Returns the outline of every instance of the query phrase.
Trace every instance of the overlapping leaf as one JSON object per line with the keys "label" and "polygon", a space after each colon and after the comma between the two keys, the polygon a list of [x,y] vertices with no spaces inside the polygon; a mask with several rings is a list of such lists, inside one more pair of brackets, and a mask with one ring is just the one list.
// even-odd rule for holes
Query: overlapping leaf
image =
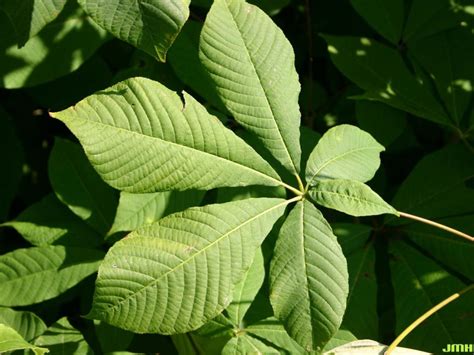
{"label": "overlapping leaf", "polygon": [[257,134],[264,144],[281,163],[295,175],[299,170],[301,150],[299,144],[299,136],[300,114],[298,104],[298,97],[300,86],[294,64],[294,55],[292,47],[281,31],[262,10],[241,0],[216,0],[208,13],[201,35],[200,46],[200,58],[216,84],[218,93],[229,111],[240,124]]}
{"label": "overlapping leaf", "polygon": [[8,353],[12,352],[16,350],[24,350],[29,349],[33,351],[35,355],[42,355],[49,352],[48,348],[43,348],[30,344],[19,334],[15,330],[8,326],[4,324],[0,324],[0,353]]}
{"label": "overlapping leaf", "polygon": [[96,230],[102,234],[105,234],[111,226],[117,204],[118,194],[106,184],[101,179],[87,160],[86,156],[80,146],[69,141],[57,138],[49,159],[48,170],[50,181],[54,191],[57,197],[70,208],[70,210],[83,219]]}
{"label": "overlapping leaf", "polygon": [[19,2],[15,0],[4,0],[0,6],[0,9],[6,12],[15,28],[16,33],[19,46],[23,46],[29,39],[39,33],[45,26],[56,18],[65,6],[67,0],[24,0]]}
{"label": "overlapping leaf", "polygon": [[38,336],[44,332],[47,328],[43,320],[33,313],[26,311],[17,311],[10,308],[0,307],[0,324],[4,324],[10,327],[19,333],[26,341],[30,341]]}
{"label": "overlapping leaf", "polygon": [[299,202],[290,213],[283,225],[276,245],[272,261],[270,274],[271,290],[270,298],[276,317],[282,320],[288,333],[307,351],[316,350],[321,350],[338,329],[342,321],[346,305],[346,299],[348,292],[348,278],[346,261],[336,238],[333,234],[331,228],[322,215],[309,201]]}
{"label": "overlapping leaf", "polygon": [[185,209],[199,204],[203,198],[204,192],[197,190],[189,190],[185,192],[170,192],[172,191],[143,194],[136,194],[124,192],[120,193],[120,199],[113,225],[109,234],[112,234],[119,231],[132,231],[137,229],[142,226],[150,224],[156,221],[166,215],[176,212],[185,210]]}
{"label": "overlapping leaf", "polygon": [[12,36],[14,29],[9,24],[8,18],[0,11],[0,50],[3,54],[0,58],[0,87],[13,88],[28,87],[51,81],[72,72],[80,67],[96,50],[107,38],[106,31],[97,26],[90,18],[84,16],[84,12],[73,8],[62,13],[59,17],[36,36],[30,39],[22,48],[18,48]]}
{"label": "overlapping leaf", "polygon": [[100,319],[114,325],[140,333],[147,332],[157,332],[166,334],[185,332],[196,329],[217,315],[230,304],[234,287],[242,278],[246,270],[250,267],[257,249],[289,202],[281,199],[261,198],[188,209],[184,212],[171,215],[148,227],[143,228],[115,244],[108,253],[99,270],[91,317]]}
{"label": "overlapping leaf", "polygon": [[23,249],[18,249],[12,252],[0,256],[0,305],[9,306],[17,306],[33,304],[56,297],[96,271],[104,254],[97,250],[59,246],[46,246]]}
{"label": "overlapping leaf", "polygon": [[166,53],[189,16],[189,6],[190,0],[171,0],[167,1],[151,0],[79,0],[79,3],[94,20],[97,23],[118,38],[125,41],[155,57],[162,61],[166,60]]}
{"label": "overlapping leaf", "polygon": [[361,98],[382,102],[415,115],[441,124],[448,125],[452,123],[440,104],[432,94],[428,85],[417,80],[409,71],[399,53],[395,50],[372,39],[367,38],[324,36],[332,60],[341,72],[367,92]]}
{"label": "overlapping leaf", "polygon": [[131,192],[153,192],[164,190],[208,189],[224,186],[241,186],[258,184],[274,186],[280,184],[279,177],[269,165],[242,140],[224,126],[188,94],[184,93],[184,106],[179,96],[158,83],[142,78],[134,78],[115,85],[84,100],[69,109],[53,114],[58,118],[65,122],[81,142],[92,164],[106,182],[119,189]]}
{"label": "overlapping leaf", "polygon": [[15,219],[2,224],[1,226],[8,226],[14,228],[22,237],[35,246],[42,246],[52,244],[56,244],[87,247],[99,245],[102,239],[100,235],[79,218],[75,215],[52,194],[50,194],[37,203],[30,206]]}
{"label": "overlapping leaf", "polygon": [[[399,334],[418,317],[449,296],[464,289],[467,285],[458,278],[443,269],[434,261],[430,259],[412,247],[402,242],[395,242],[390,244],[392,282],[395,293],[396,330]],[[463,343],[472,336],[472,330],[474,326],[474,317],[466,312],[474,302],[474,294],[471,292],[445,307],[423,322],[422,326],[417,327],[404,342],[403,345],[415,348],[424,349],[437,353],[448,344]]]}

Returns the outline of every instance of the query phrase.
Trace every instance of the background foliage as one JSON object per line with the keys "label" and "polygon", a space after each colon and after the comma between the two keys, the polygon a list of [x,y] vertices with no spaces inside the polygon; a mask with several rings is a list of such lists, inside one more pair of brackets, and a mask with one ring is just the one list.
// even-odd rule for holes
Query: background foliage
{"label": "background foliage", "polygon": [[[54,354],[110,353],[116,351],[174,354],[209,354],[256,348],[285,353],[300,353],[304,350],[291,340],[274,317],[269,301],[268,281],[261,270],[270,270],[269,262],[280,223],[276,223],[245,279],[258,291],[239,295],[249,300],[247,305],[230,304],[226,317],[218,317],[197,332],[171,336],[134,334],[82,316],[90,311],[97,268],[110,246],[129,231],[151,224],[164,216],[193,207],[260,196],[262,188],[220,188],[207,191],[133,193],[117,191],[102,181],[67,128],[47,113],[70,107],[85,97],[135,75],[150,78],[175,91],[186,90],[258,151],[263,151],[252,134],[243,131],[231,118],[198,56],[199,34],[211,1],[197,0],[176,2],[177,8],[159,8],[160,1],[40,0],[0,1],[0,151],[4,165],[0,179],[0,324],[0,341],[6,335],[41,355],[44,347]],[[381,3],[365,0],[300,1],[296,0],[251,0],[270,15],[293,45],[297,73],[303,86],[299,99],[302,115],[302,162],[306,160],[321,135],[334,125],[348,123],[364,129],[386,148],[379,171],[369,185],[398,210],[426,217],[474,235],[474,6],[473,0],[387,0]],[[474,281],[474,246],[432,228],[394,217],[353,217],[324,209],[347,259],[350,279],[348,305],[341,329],[327,345],[327,349],[351,340],[370,338],[387,344],[420,314]],[[464,343],[472,340],[474,294],[468,294],[419,326],[401,345],[437,353],[448,343]],[[285,197],[281,188],[265,187],[264,196]],[[125,20],[109,16],[108,6],[119,14],[128,9],[132,15]],[[245,336],[235,337],[235,325],[245,324]]]}

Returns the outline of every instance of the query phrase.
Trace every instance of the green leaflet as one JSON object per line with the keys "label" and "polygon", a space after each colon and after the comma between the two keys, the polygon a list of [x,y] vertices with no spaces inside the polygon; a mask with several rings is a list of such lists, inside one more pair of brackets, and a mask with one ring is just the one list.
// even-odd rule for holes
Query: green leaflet
{"label": "green leaflet", "polygon": [[255,257],[249,269],[245,273],[242,280],[235,286],[233,294],[232,301],[226,309],[227,316],[235,325],[239,326],[243,320],[244,317],[255,297],[262,286],[265,276],[264,258],[261,249],[258,249],[255,255]]}
{"label": "green leaflet", "polygon": [[[1,79],[0,86],[9,89],[32,86],[51,81],[76,70],[103,44],[107,37],[107,33],[93,22],[90,18],[84,16],[83,11],[75,10],[72,6],[71,11],[64,11],[60,16],[37,35],[29,40],[23,47],[19,48],[12,39],[13,27],[8,25],[8,19],[0,13],[0,50],[3,54],[0,58],[0,74]],[[16,7],[18,2],[14,1]]]}
{"label": "green leaflet", "polygon": [[0,282],[1,286],[0,305],[9,306],[19,306],[33,304],[56,297],[96,271],[104,254],[99,250],[60,246],[46,246],[15,250],[0,257]]}
{"label": "green leaflet", "polygon": [[194,190],[189,190],[185,192],[174,192],[170,191],[144,194],[136,194],[125,192],[121,192],[116,214],[114,222],[108,235],[121,231],[132,231],[146,225],[150,224],[167,215],[175,212],[182,211],[188,208],[199,204],[202,200],[204,195],[204,191]]}
{"label": "green leaflet", "polygon": [[95,22],[118,38],[144,51],[162,61],[166,61],[166,53],[189,16],[189,6],[190,0],[172,0],[168,1],[152,0],[78,0],[79,3]]}
{"label": "green leaflet", "polygon": [[[407,238],[438,261],[452,268],[469,279],[474,279],[474,247],[474,243],[456,237],[451,234],[424,224],[418,223],[409,223],[404,225],[402,231]],[[436,220],[438,222],[474,236],[474,214],[468,214],[470,215],[450,217]]]}
{"label": "green leaflet", "polygon": [[[432,260],[404,242],[396,241],[390,244],[390,250],[391,256],[390,261],[392,284],[394,289],[396,329],[397,335],[422,314],[453,294],[463,289],[468,285],[441,267],[436,261]],[[448,344],[465,343],[467,339],[471,339],[474,326],[474,317],[467,315],[468,310],[472,310],[472,305],[474,301],[474,293],[471,291],[437,312],[425,321],[422,326],[417,327],[403,343],[406,346],[437,353]]]}
{"label": "green leaflet", "polygon": [[327,131],[321,138],[309,157],[306,168],[306,181],[309,186],[315,185],[318,180],[327,179],[347,179],[365,182],[372,179],[380,165],[380,152],[384,151],[384,147],[379,144],[374,138],[367,133],[354,126],[348,125],[339,125]]}
{"label": "green leaflet", "polygon": [[376,30],[389,41],[397,45],[401,38],[405,19],[404,6],[404,2],[399,0],[385,0],[381,1],[363,0],[351,0],[351,4],[362,17]]}
{"label": "green leaflet", "polygon": [[205,69],[199,58],[199,39],[202,26],[199,22],[188,20],[168,53],[168,61],[176,74],[180,79],[185,84],[215,107],[223,112],[227,111],[218,95],[215,87],[211,79],[209,74]]}
{"label": "green leaflet", "polygon": [[49,352],[49,350],[45,348],[41,348],[30,344],[19,334],[13,329],[9,327],[4,324],[0,324],[0,353],[4,353],[13,351],[18,350],[31,349],[35,355],[42,355]]}
{"label": "green leaflet", "polygon": [[282,32],[262,10],[241,0],[216,0],[209,11],[201,34],[200,45],[200,57],[215,83],[221,99],[237,121],[249,130],[257,134],[269,151],[290,171],[295,175],[299,172],[301,151],[299,143],[299,135],[300,115],[298,101],[300,86],[294,64],[294,55],[292,47]]}
{"label": "green leaflet", "polygon": [[357,100],[356,105],[356,118],[360,128],[369,133],[385,147],[389,147],[393,143],[402,135],[407,126],[406,113],[385,104],[374,101]]}
{"label": "green leaflet", "polygon": [[33,37],[41,31],[45,26],[56,18],[62,10],[66,4],[67,0],[24,0],[20,1],[12,0],[4,0],[0,6],[0,7],[9,17],[14,26],[19,47],[21,47],[27,42],[29,38]]}
{"label": "green leaflet", "polygon": [[348,292],[348,280],[347,265],[341,248],[332,232],[331,228],[322,215],[311,203],[305,200],[297,203],[296,207],[292,210],[282,226],[275,248],[270,271],[270,298],[276,317],[282,321],[291,337],[307,351],[315,350],[319,352],[336,332],[341,324],[346,306],[346,299]]}
{"label": "green leaflet", "polygon": [[80,140],[90,161],[105,181],[118,189],[135,193],[167,190],[208,189],[225,186],[242,186],[256,184],[275,186],[282,183],[270,165],[242,140],[224,126],[216,117],[212,116],[192,97],[184,92],[184,105],[178,95],[156,82],[142,78],[135,78],[124,81],[85,99],[76,105],[64,111],[54,113],[53,116],[63,121]]}
{"label": "green leaflet", "polygon": [[[467,151],[463,145],[450,145],[423,158],[415,167],[396,193],[392,203],[398,210],[433,219],[463,215],[474,214],[474,189],[469,187],[469,182],[474,179],[474,156]],[[390,223],[397,225],[411,223],[406,219],[395,219],[389,218]]]}
{"label": "green leaflet", "polygon": [[474,57],[474,46],[473,42],[474,36],[468,28],[462,27],[458,29],[442,32],[417,41],[409,42],[408,47],[409,51],[427,72],[432,76],[434,83],[441,98],[444,102],[454,123],[459,126],[467,110],[471,110],[470,105],[474,79],[474,71],[472,64]]}
{"label": "green leaflet", "polygon": [[16,331],[27,341],[29,341],[35,338],[44,332],[47,328],[43,320],[33,313],[25,311],[18,311],[8,308],[0,307],[0,324],[4,324],[10,327]]}
{"label": "green leaflet", "polygon": [[80,146],[72,142],[58,138],[57,137],[48,163],[48,173],[52,187],[56,195],[62,202],[68,206],[71,211],[84,220],[94,229],[103,235],[108,231],[113,221],[118,199],[117,192],[110,188],[93,169]]}
{"label": "green leaflet", "polygon": [[73,327],[69,322],[67,318],[63,317],[49,327],[46,332],[36,339],[34,343],[35,345],[44,346],[50,350],[52,354],[69,355],[81,355],[94,354],[85,340],[81,332]]}
{"label": "green leaflet", "polygon": [[257,249],[290,202],[281,199],[257,198],[223,204],[192,208],[184,212],[171,215],[160,220],[151,226],[140,229],[114,245],[109,251],[99,270],[92,310],[90,317],[103,320],[110,324],[139,333],[154,333],[169,334],[185,332],[196,329],[217,315],[231,303],[234,286],[240,281],[251,264]]}
{"label": "green leaflet", "polygon": [[348,180],[337,179],[333,180],[324,180],[317,183],[314,187],[309,190],[309,194],[314,200],[317,203],[328,208],[334,209],[347,214],[355,216],[367,216],[383,214],[393,214],[398,215],[397,211],[387,203],[376,193],[368,186],[358,181]]}
{"label": "green leaflet", "polygon": [[14,220],[6,222],[0,225],[14,228],[27,241],[36,246],[43,246],[52,244],[56,244],[87,247],[100,245],[102,241],[102,237],[60,202],[54,194],[50,194],[37,203],[30,206],[17,217]]}
{"label": "green leaflet", "polygon": [[378,101],[434,122],[445,125],[451,125],[452,123],[447,115],[430,91],[428,85],[417,80],[409,71],[399,53],[394,49],[368,38],[324,36],[332,61],[341,72],[360,87],[367,92],[358,98]]}

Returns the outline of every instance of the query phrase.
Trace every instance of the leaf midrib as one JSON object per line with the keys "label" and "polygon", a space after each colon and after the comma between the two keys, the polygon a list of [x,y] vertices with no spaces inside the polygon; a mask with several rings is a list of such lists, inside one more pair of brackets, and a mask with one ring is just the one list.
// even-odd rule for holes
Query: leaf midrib
{"label": "leaf midrib", "polygon": [[384,150],[379,147],[375,147],[365,146],[367,147],[363,147],[354,149],[347,151],[340,155],[334,157],[325,162],[311,177],[307,184],[310,185],[312,184],[314,180],[321,171],[322,170],[328,165],[339,159],[343,158],[347,155],[355,153],[360,151],[371,150],[382,151]]}
{"label": "leaf midrib", "polygon": [[[298,176],[298,171],[293,160],[290,155],[288,147],[285,140],[284,140],[279,126],[276,120],[276,116],[272,106],[268,98],[267,93],[261,79],[260,75],[257,70],[256,66],[244,39],[243,33],[237,23],[227,1],[223,0],[228,11],[231,15],[232,20],[240,35],[245,52],[252,66],[252,68],[257,78],[261,88],[264,94],[265,101],[267,104],[273,117],[272,122],[276,128],[278,135],[280,139],[283,144],[284,150],[290,162],[293,167],[293,171],[294,175]],[[247,4],[247,6],[255,6],[251,5]]]}
{"label": "leaf midrib", "polygon": [[[102,126],[108,127],[134,135],[135,135],[141,138],[145,137],[151,139],[155,139],[165,143],[185,149],[190,150],[195,153],[199,153],[201,154],[208,155],[214,158],[225,161],[227,163],[231,163],[236,165],[242,168],[249,170],[253,173],[262,176],[278,185],[286,187],[286,184],[282,181],[272,177],[271,176],[247,166],[232,160],[228,160],[220,156],[191,147],[162,139],[161,138],[126,129],[121,127],[114,126],[98,121],[94,121],[77,117],[75,120],[79,120],[85,122]],[[71,121],[71,119],[67,118],[63,118],[62,121]],[[260,156],[257,152],[256,154],[264,161]],[[53,115],[53,113],[50,114]]]}
{"label": "leaf midrib", "polygon": [[[197,256],[203,253],[236,231],[264,215],[276,209],[293,202],[292,200],[284,200],[284,201],[250,218],[244,222],[233,228],[230,231],[226,232],[221,236],[198,251],[182,261],[172,268],[135,292],[122,299],[112,306],[101,312],[102,313],[109,312],[114,309],[120,306],[129,299],[144,291],[146,289],[153,286],[170,274],[175,272],[178,269],[185,265],[192,260]],[[148,236],[140,235],[139,234],[134,237],[146,237]]]}

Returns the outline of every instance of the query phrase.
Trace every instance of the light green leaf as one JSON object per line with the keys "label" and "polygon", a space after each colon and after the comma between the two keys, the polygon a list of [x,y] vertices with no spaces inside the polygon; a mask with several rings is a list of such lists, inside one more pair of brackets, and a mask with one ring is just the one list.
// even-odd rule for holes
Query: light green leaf
{"label": "light green leaf", "polygon": [[227,337],[229,338],[235,335],[234,331],[238,328],[238,324],[234,324],[234,323],[221,313],[217,316],[205,324],[200,328],[192,333],[205,338],[222,338]]}
{"label": "light green leaf", "polygon": [[94,353],[85,340],[81,332],[73,327],[69,322],[67,318],[63,317],[48,328],[46,332],[35,340],[35,345],[44,346],[48,347],[53,355],[93,355]]}
{"label": "light green leaf", "polygon": [[292,210],[281,228],[280,234],[276,244],[270,270],[270,298],[276,317],[283,322],[288,333],[307,351],[315,350],[319,352],[339,328],[345,311],[349,277],[347,271],[346,261],[336,238],[333,234],[331,228],[322,215],[311,203],[306,200],[297,203],[296,207]]}
{"label": "light green leaf", "polygon": [[110,324],[136,332],[171,334],[190,331],[196,329],[217,315],[230,304],[234,287],[243,277],[253,260],[256,251],[276,221],[283,213],[290,200],[259,198],[189,209],[184,212],[171,215],[150,226],[138,230],[115,244],[109,251],[99,270],[93,305],[90,317],[103,320]]}
{"label": "light green leaf", "polygon": [[[399,189],[392,201],[392,205],[400,211],[411,213],[427,218],[435,219],[460,215],[474,214],[474,189],[469,187],[469,182],[474,180],[474,156],[461,145],[449,145],[442,149],[424,157],[415,167]],[[391,224],[404,224],[411,223],[409,219],[389,219]]]}
{"label": "light green leaf", "polygon": [[[384,354],[388,346],[373,340],[356,340],[328,351],[323,354],[324,355],[379,355]],[[391,354],[398,355],[433,355],[429,353],[403,347],[396,347]]]}
{"label": "light green leaf", "polygon": [[255,257],[249,269],[245,273],[242,280],[235,286],[232,298],[232,303],[225,309],[230,319],[236,326],[240,325],[245,315],[263,283],[265,276],[265,271],[263,255],[261,249],[258,249],[255,255]]}
{"label": "light green leaf", "polygon": [[294,54],[291,45],[282,32],[262,10],[241,0],[216,0],[209,11],[201,34],[200,47],[200,57],[215,83],[221,99],[237,121],[249,130],[257,134],[271,153],[289,170],[295,175],[299,171],[301,150],[299,144],[300,115],[298,101],[300,86],[294,64]]}
{"label": "light green leaf", "polygon": [[103,235],[108,231],[112,223],[117,204],[118,196],[117,192],[104,183],[100,177],[94,170],[80,146],[72,142],[58,138],[56,138],[54,146],[49,159],[48,168],[49,178],[53,189],[57,197],[68,206],[70,210],[83,219],[92,227]]}
{"label": "light green leaf", "polygon": [[416,80],[407,68],[401,56],[397,51],[374,40],[367,38],[324,36],[332,61],[341,72],[360,87],[367,92],[358,98],[382,102],[399,109],[440,124],[451,125],[450,120],[439,103],[431,93],[428,86]]}
{"label": "light green leaf", "polygon": [[166,61],[166,53],[188,18],[189,14],[189,6],[190,0],[171,0],[166,1],[154,0],[78,0],[79,3],[92,18],[95,22],[118,38],[144,51],[162,61]]}
{"label": "light green leaf", "polygon": [[0,353],[11,352],[11,351],[20,350],[31,349],[35,355],[42,355],[49,352],[49,350],[45,348],[41,348],[30,344],[19,334],[13,329],[3,324],[0,324]]}
{"label": "light green leaf", "polygon": [[96,50],[105,40],[107,36],[105,31],[100,28],[87,17],[85,17],[83,11],[71,9],[64,11],[59,17],[36,36],[30,39],[23,48],[19,48],[12,39],[13,28],[7,25],[8,21],[0,10],[0,20],[2,24],[0,28],[0,50],[3,54],[0,58],[0,87],[13,88],[28,87],[51,81],[78,69]]}
{"label": "light green leaf", "polygon": [[245,328],[245,331],[252,336],[261,340],[270,345],[276,349],[280,350],[280,353],[289,354],[303,354],[304,351],[288,334],[280,321],[272,317],[260,321]]}
{"label": "light green leaf", "polygon": [[384,151],[384,147],[379,144],[374,138],[367,133],[354,126],[348,125],[339,125],[327,131],[322,137],[310,155],[307,163],[306,172],[306,181],[309,186],[315,185],[318,180],[327,179],[347,179],[365,182],[372,179],[380,165],[380,152]]}
{"label": "light green leaf", "polygon": [[399,0],[384,0],[380,1],[368,0],[351,0],[351,4],[360,15],[378,32],[389,41],[396,45],[398,44],[401,38],[405,19],[404,6],[404,2]]}
{"label": "light green leaf", "polygon": [[[390,250],[391,256],[390,260],[392,283],[394,291],[396,327],[396,334],[400,333],[416,319],[437,304],[455,293],[464,289],[467,285],[459,279],[440,267],[436,261],[430,259],[412,247],[400,241],[390,243]],[[474,326],[474,318],[467,313],[474,303],[474,293],[469,292],[439,311],[423,322],[423,325],[416,328],[405,339],[403,345],[437,353],[448,344],[465,343],[467,339],[471,339]]]}
{"label": "light green leaf", "polygon": [[358,181],[337,179],[335,180],[324,180],[317,183],[314,187],[309,190],[309,195],[313,198],[315,202],[325,207],[333,209],[354,216],[367,216],[383,214],[393,214],[398,215],[398,212],[368,186]]}
{"label": "light green leaf", "polygon": [[98,250],[59,246],[46,246],[23,249],[17,249],[12,252],[0,256],[0,283],[1,287],[0,298],[0,305],[9,306],[19,306],[37,303],[56,297],[96,271],[104,254]]}
{"label": "light green leaf", "polygon": [[82,246],[87,247],[100,245],[102,238],[93,229],[75,215],[52,194],[50,194],[37,203],[30,206],[18,216],[15,220],[4,223],[0,226],[8,226],[14,228],[22,237],[35,246],[43,246],[51,244],[57,244],[73,246]]}
{"label": "light green leaf", "polygon": [[24,158],[23,150],[20,142],[15,132],[14,125],[6,111],[0,106],[0,158],[3,163],[2,167],[3,172],[0,176],[0,221],[3,221],[9,212],[10,205],[16,193],[22,174],[22,165]]}
{"label": "light green leaf", "polygon": [[373,101],[364,101],[360,100],[356,102],[356,118],[360,128],[372,135],[379,142],[386,147],[390,146],[403,132],[407,125],[406,114],[402,111],[381,103]]}
{"label": "light green leaf", "polygon": [[189,190],[185,192],[170,192],[172,191],[143,194],[134,194],[126,192],[121,192],[115,220],[111,229],[109,235],[119,231],[132,231],[144,226],[152,223],[165,216],[175,212],[182,211],[188,208],[200,204],[205,192],[197,190]]}
{"label": "light green leaf", "polygon": [[45,26],[56,18],[65,6],[67,0],[24,0],[20,1],[12,0],[3,0],[3,1],[0,7],[9,17],[15,29],[19,47],[21,47],[27,42],[29,38],[33,37],[41,31]]}
{"label": "light green leaf", "polygon": [[470,29],[463,27],[456,30],[446,31],[408,44],[408,49],[413,56],[418,60],[431,77],[454,122],[459,124],[470,105],[474,82],[474,71],[472,64],[474,57],[474,37]]}
{"label": "light green leaf", "polygon": [[44,332],[47,328],[43,320],[33,313],[25,311],[17,311],[9,308],[0,307],[0,324],[4,324],[12,328],[20,334],[26,341],[30,341],[38,336]]}
{"label": "light green leaf", "polygon": [[229,130],[215,117],[211,115],[194,99],[184,92],[184,105],[178,95],[158,83],[142,78],[134,78],[123,82],[87,98],[69,109],[53,114],[67,125],[80,140],[92,164],[106,182],[121,190],[137,193],[167,190],[208,189],[225,186],[242,186],[256,184],[275,186],[282,183],[270,165],[242,140]]}

